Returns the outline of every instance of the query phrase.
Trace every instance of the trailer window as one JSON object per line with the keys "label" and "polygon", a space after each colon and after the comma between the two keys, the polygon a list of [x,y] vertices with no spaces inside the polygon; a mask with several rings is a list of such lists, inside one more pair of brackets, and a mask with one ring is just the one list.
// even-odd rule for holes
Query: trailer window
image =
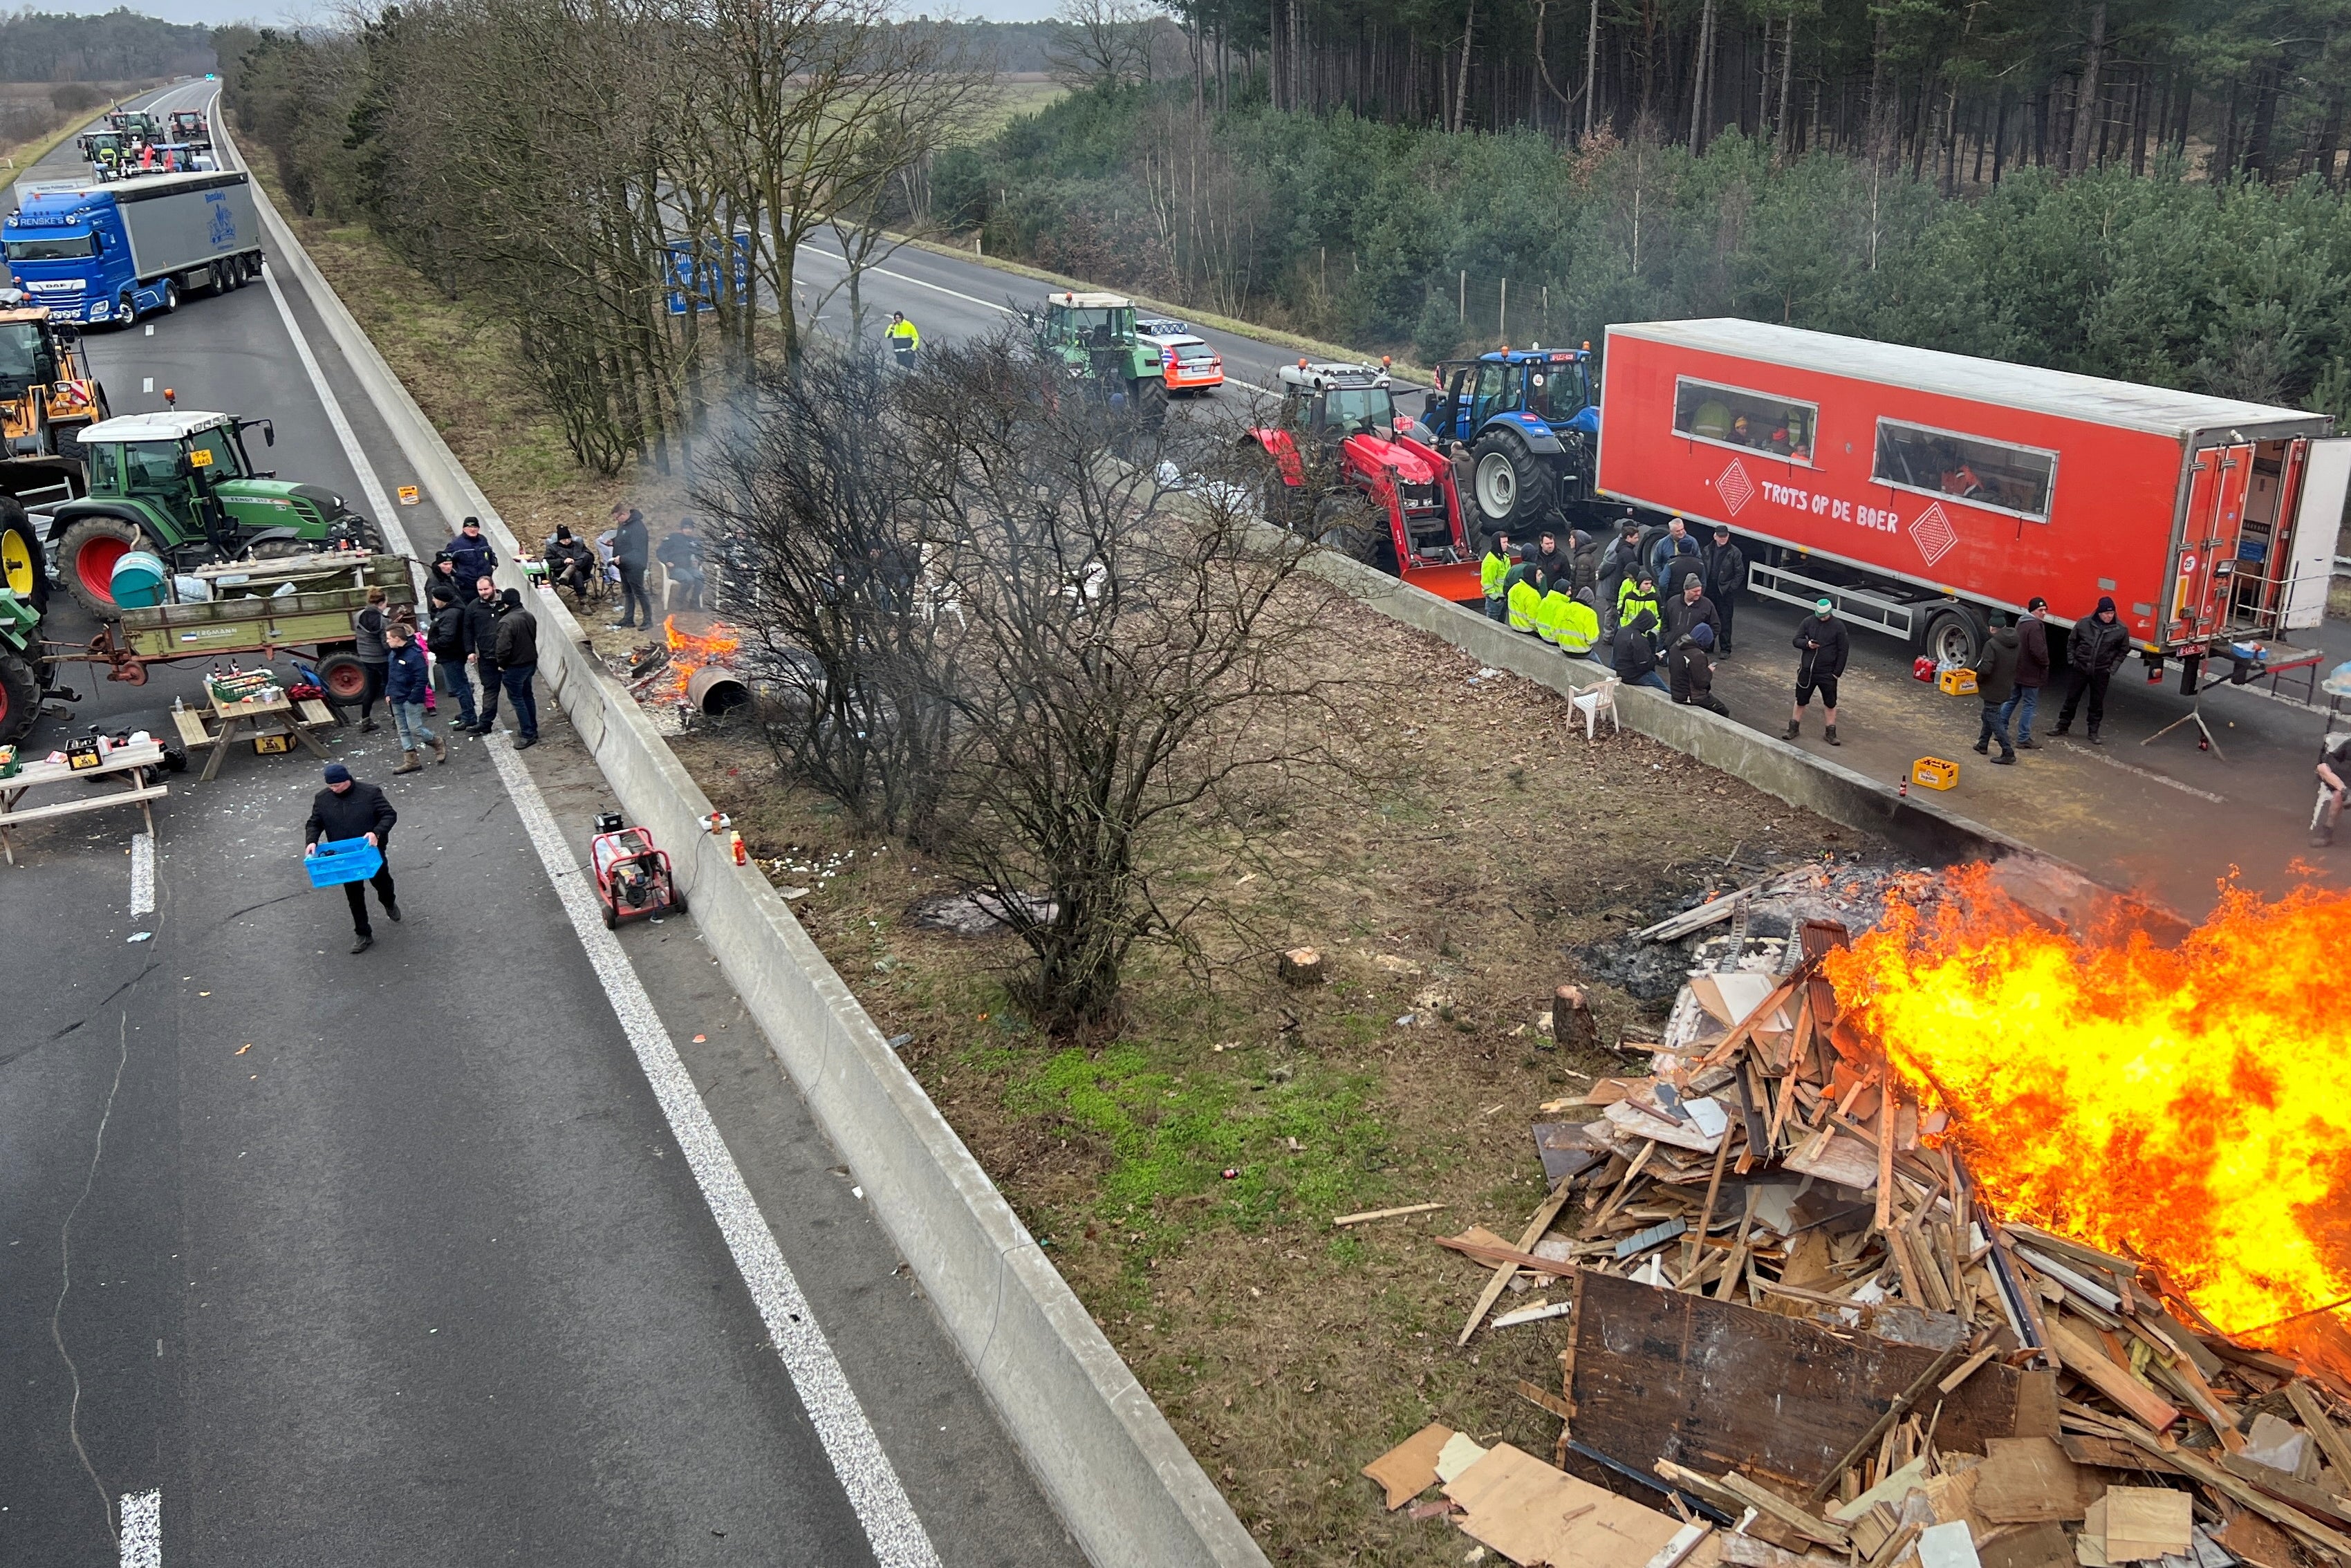
{"label": "trailer window", "polygon": [[1787,460],[1809,465],[1817,434],[1818,410],[1816,405],[1764,392],[1677,378],[1673,427],[1677,434],[1716,444],[1759,450]]}
{"label": "trailer window", "polygon": [[2049,515],[2056,458],[2055,453],[1880,418],[1872,476],[1877,482],[1923,494],[1956,497],[1975,506],[2012,513],[2032,520],[2045,521]]}

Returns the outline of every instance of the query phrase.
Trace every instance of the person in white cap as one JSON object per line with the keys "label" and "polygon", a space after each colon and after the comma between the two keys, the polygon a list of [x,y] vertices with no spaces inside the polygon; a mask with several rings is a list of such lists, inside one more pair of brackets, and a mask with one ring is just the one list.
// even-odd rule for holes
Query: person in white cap
{"label": "person in white cap", "polygon": [[1837,733],[1837,681],[1846,664],[1849,646],[1846,630],[1834,613],[1834,601],[1824,595],[1815,600],[1815,613],[1799,624],[1792,642],[1800,655],[1792,714],[1783,737],[1792,740],[1798,738],[1807,706],[1816,689],[1822,697],[1826,723],[1825,738],[1830,745],[1841,745]]}

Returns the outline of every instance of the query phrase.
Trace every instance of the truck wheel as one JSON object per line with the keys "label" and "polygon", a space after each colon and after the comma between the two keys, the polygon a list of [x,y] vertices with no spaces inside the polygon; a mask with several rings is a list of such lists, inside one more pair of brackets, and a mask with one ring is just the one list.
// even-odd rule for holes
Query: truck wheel
{"label": "truck wheel", "polygon": [[70,593],[100,620],[113,620],[120,612],[111,593],[112,570],[126,553],[146,546],[147,541],[137,525],[114,517],[89,517],[75,522],[67,529],[58,549],[58,571]]}
{"label": "truck wheel", "polygon": [[31,665],[11,651],[0,650],[0,744],[15,743],[29,733],[38,715],[38,681]]}
{"label": "truck wheel", "polygon": [[178,287],[175,279],[166,278],[163,283],[160,313],[169,314],[177,310],[180,302]]}
{"label": "truck wheel", "polygon": [[1959,609],[1944,609],[1929,618],[1924,642],[1924,652],[1935,659],[1938,666],[1949,664],[1972,665],[1983,649],[1983,632],[1975,617]]}
{"label": "truck wheel", "polygon": [[116,325],[126,328],[136,323],[138,317],[136,299],[132,291],[125,290],[117,301]]}
{"label": "truck wheel", "polygon": [[38,612],[46,611],[51,587],[46,571],[41,544],[20,504],[13,498],[0,498],[0,584]]}
{"label": "truck wheel", "polygon": [[1552,476],[1548,468],[1517,435],[1496,430],[1480,438],[1472,450],[1473,491],[1479,514],[1489,528],[1536,522],[1547,516],[1552,507]]}

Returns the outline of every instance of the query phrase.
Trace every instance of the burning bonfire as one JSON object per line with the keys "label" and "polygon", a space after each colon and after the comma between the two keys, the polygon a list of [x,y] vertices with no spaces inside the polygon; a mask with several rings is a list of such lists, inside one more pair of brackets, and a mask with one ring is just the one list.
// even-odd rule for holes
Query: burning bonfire
{"label": "burning bonfire", "polygon": [[705,665],[731,666],[740,644],[738,636],[726,623],[714,622],[707,632],[699,634],[682,631],[674,613],[664,620],[664,633],[668,653],[666,690],[661,694],[664,700],[684,704],[687,699],[688,685],[695,674]]}
{"label": "burning bonfire", "polygon": [[2332,965],[2351,947],[2351,896],[2307,890],[2271,904],[2237,891],[2178,949],[2162,950],[2142,937],[2097,943],[2045,929],[1987,887],[1981,873],[1962,876],[1928,909],[1896,904],[1885,925],[1824,963],[1857,1034],[1876,1041],[1922,1103],[1950,1114],[1951,1137],[1989,1199],[2005,1214],[2152,1264],[2210,1325],[2241,1342],[2304,1343],[2329,1311],[2351,1305],[2351,1103],[2335,1092],[2351,1018]]}

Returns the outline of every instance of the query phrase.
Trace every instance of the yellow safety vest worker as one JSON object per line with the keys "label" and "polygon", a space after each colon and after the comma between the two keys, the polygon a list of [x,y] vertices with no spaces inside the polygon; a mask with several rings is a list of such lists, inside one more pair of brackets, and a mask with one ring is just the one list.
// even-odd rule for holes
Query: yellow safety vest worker
{"label": "yellow safety vest worker", "polygon": [[1560,605],[1569,598],[1558,580],[1554,580],[1554,585],[1544,594],[1538,611],[1537,633],[1546,643],[1557,644],[1559,637]]}
{"label": "yellow safety vest worker", "polygon": [[1642,593],[1635,580],[1628,578],[1620,588],[1617,599],[1617,624],[1622,625],[1629,622],[1643,608],[1649,610],[1662,626],[1662,615],[1659,600],[1654,590],[1646,594]]}
{"label": "yellow safety vest worker", "polygon": [[888,329],[887,335],[896,340],[893,345],[893,349],[915,350],[919,349],[919,331],[912,321],[902,317],[893,322]]}
{"label": "yellow safety vest worker", "polygon": [[1508,556],[1490,549],[1481,559],[1481,582],[1484,597],[1489,601],[1506,598],[1505,581],[1513,564]]}
{"label": "yellow safety vest worker", "polygon": [[1588,653],[1598,638],[1599,623],[1596,612],[1590,605],[1562,591],[1556,591],[1545,598],[1544,609],[1553,619],[1554,640],[1564,653],[1578,655]]}
{"label": "yellow safety vest worker", "polygon": [[1537,629],[1542,597],[1528,579],[1526,571],[1522,570],[1512,576],[1507,593],[1507,622],[1512,631],[1531,633]]}

